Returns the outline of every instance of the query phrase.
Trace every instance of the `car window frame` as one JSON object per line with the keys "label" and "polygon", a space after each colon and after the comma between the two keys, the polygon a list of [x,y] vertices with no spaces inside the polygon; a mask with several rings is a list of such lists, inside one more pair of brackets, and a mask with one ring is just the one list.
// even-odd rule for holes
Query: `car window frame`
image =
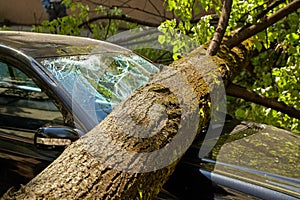
{"label": "car window frame", "polygon": [[56,84],[47,74],[37,62],[32,58],[26,55],[21,53],[14,49],[1,45],[0,46],[0,60],[6,63],[15,67],[21,71],[33,80],[36,85],[44,92],[58,109],[62,115],[64,123],[64,125],[71,127],[75,127],[74,125],[74,121],[72,113],[69,108],[67,102],[61,97],[61,93],[56,91],[59,90]]}

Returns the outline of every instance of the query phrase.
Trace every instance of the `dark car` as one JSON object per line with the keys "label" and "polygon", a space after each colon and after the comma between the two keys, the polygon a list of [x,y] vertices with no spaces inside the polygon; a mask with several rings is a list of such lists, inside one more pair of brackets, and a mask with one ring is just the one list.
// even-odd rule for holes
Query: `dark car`
{"label": "dark car", "polygon": [[[175,171],[164,187],[166,190],[174,195],[179,199],[270,199],[293,200],[300,199],[300,135],[292,132],[263,124],[241,121],[228,116],[223,128],[222,133],[220,137],[212,137],[204,139],[200,139],[191,146],[177,166]],[[204,148],[210,149],[211,145],[214,147],[205,154],[201,153]],[[219,131],[218,127],[210,131],[211,135]],[[204,133],[207,130],[203,129]]]}
{"label": "dark car", "polygon": [[[65,147],[93,128],[110,113],[114,106],[130,95],[135,90],[148,82],[152,74],[157,73],[160,69],[139,56],[124,48],[108,43],[85,38],[21,32],[6,31],[0,33],[0,183],[0,197],[11,185],[16,187],[29,181],[61,154]],[[230,119],[226,122],[220,137],[198,138],[185,154],[157,199],[300,199],[300,139],[299,135],[269,126]],[[199,153],[205,146],[209,149],[204,155]],[[210,133],[222,128],[222,124],[209,131]],[[205,136],[207,128],[203,127],[201,136]]]}
{"label": "dark car", "polygon": [[128,50],[108,43],[85,38],[21,32],[5,31],[0,33],[0,159],[1,163],[0,170],[1,193],[11,186],[16,186],[31,179],[54,160],[63,151],[64,147],[74,141],[97,125],[111,111],[113,107],[142,85],[148,82],[150,75],[158,71],[157,67]]}

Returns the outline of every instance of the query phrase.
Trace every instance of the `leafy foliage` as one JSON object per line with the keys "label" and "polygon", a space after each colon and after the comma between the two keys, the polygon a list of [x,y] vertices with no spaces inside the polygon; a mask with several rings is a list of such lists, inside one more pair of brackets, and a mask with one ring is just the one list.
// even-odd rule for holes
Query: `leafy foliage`
{"label": "leafy foliage", "polygon": [[100,5],[96,6],[92,11],[89,6],[90,5],[85,5],[81,2],[74,2],[71,0],[64,0],[63,3],[70,9],[72,14],[52,21],[43,21],[41,25],[33,26],[33,31],[38,32],[45,32],[58,34],[80,36],[87,28],[91,33],[93,38],[105,40],[110,36],[116,34],[119,29],[120,22],[116,20],[112,20],[108,19],[105,23],[96,22],[90,23],[86,23],[94,16],[100,16],[117,15],[115,16],[121,15],[122,11],[118,7],[107,8]]}
{"label": "leafy foliage", "polygon": [[[300,36],[300,15],[299,10],[279,22],[254,36],[253,41],[254,47],[257,51],[257,55],[252,60],[252,69],[246,69],[233,81],[236,83],[267,97],[272,98],[285,103],[300,110],[299,93],[299,87],[300,46],[299,42]],[[196,23],[191,23],[192,16],[196,13],[194,1],[188,0],[166,0],[169,10],[174,11],[177,20],[167,20],[161,24],[160,29],[164,34],[159,38],[161,43],[168,42],[174,46],[173,51],[175,60],[182,52],[188,51],[187,47],[207,43],[212,36],[214,28],[210,23],[211,17],[210,15],[203,17]],[[241,119],[252,120],[294,130],[295,131],[300,131],[300,125],[299,120],[292,118],[280,112],[252,103],[239,99],[228,97],[228,107],[231,114]],[[260,13],[269,7],[272,1],[258,0],[251,0],[243,1],[233,0],[232,10],[227,31],[228,34],[235,29],[260,22],[281,8],[282,8],[292,1],[287,1],[272,9],[269,9],[265,16]],[[215,10],[217,15],[220,15],[220,6],[221,2],[213,1],[206,1],[198,0],[197,3],[203,7],[206,12],[210,9]],[[182,40],[183,35],[187,35],[190,38]],[[189,46],[188,44],[194,44]]]}
{"label": "leafy foliage", "polygon": [[7,30],[10,30],[10,28],[5,25],[1,27],[0,28],[1,31]]}
{"label": "leafy foliage", "polygon": [[[245,71],[236,78],[235,82],[248,88],[249,89],[267,97],[272,98],[285,103],[297,109],[300,109],[299,95],[300,51],[300,45],[299,41],[300,33],[300,23],[299,18],[300,13],[298,9],[298,12],[290,14],[289,16],[260,33],[255,36],[254,44],[258,52],[258,55],[252,59],[253,71]],[[295,131],[300,131],[300,121],[280,112],[239,99],[230,99],[231,107],[236,116],[243,119],[251,119],[256,121],[273,125],[294,130]]]}
{"label": "leafy foliage", "polygon": [[168,10],[174,12],[176,19],[166,20],[160,25],[159,30],[164,34],[159,37],[159,41],[161,44],[166,43],[170,43],[173,47],[173,59],[177,59],[183,54],[190,51],[196,46],[207,43],[212,36],[214,31],[214,27],[209,23],[212,18],[213,17],[209,15],[203,16],[196,22],[191,22],[195,15],[199,15],[201,11],[199,8],[199,3],[206,12],[210,10],[208,9],[214,8],[218,10],[220,3],[219,1],[210,1],[200,0],[196,1],[190,0],[168,0]]}

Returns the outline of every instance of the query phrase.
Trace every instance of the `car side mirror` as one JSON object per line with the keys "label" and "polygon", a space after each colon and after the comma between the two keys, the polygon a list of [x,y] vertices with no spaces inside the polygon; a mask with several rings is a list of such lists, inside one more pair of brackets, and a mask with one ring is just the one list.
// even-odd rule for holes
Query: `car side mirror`
{"label": "car side mirror", "polygon": [[64,126],[51,126],[49,127],[42,127],[38,129],[34,136],[34,143],[36,147],[46,149],[52,149],[63,148],[68,145],[77,140],[82,135],[81,131],[70,127]]}

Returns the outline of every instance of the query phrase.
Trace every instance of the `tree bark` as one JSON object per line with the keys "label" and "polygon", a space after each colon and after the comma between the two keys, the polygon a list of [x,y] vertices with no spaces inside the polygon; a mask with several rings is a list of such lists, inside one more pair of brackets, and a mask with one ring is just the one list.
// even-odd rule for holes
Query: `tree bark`
{"label": "tree bark", "polygon": [[[169,145],[179,133],[180,126],[185,123],[189,126],[194,126],[196,134],[200,127],[208,122],[210,118],[210,93],[217,88],[221,81],[225,79],[225,84],[231,79],[239,68],[248,63],[249,51],[244,44],[241,48],[235,48],[231,50],[225,47],[221,48],[217,56],[206,55],[206,50],[201,46],[187,56],[175,62],[155,76],[151,82],[120,104],[96,127],[82,138],[72,144],[49,166],[20,190],[7,192],[2,199],[128,199],[150,199],[157,194],[173,171],[176,164],[190,143],[177,148],[172,154],[158,155],[157,163],[171,157],[166,166],[159,167],[155,170],[148,168],[149,164],[157,161],[148,157],[144,159],[136,155],[144,153],[154,152]],[[134,124],[148,128],[158,123],[155,135],[137,135],[143,132],[132,135],[135,129]],[[157,115],[152,111],[155,105],[164,109],[165,119],[161,120],[164,115]],[[184,132],[182,137],[192,142],[194,138],[188,138],[190,133]],[[197,125],[191,124],[191,118],[201,118]],[[125,156],[129,152],[136,152],[135,156]],[[188,107],[186,113],[184,105]],[[147,130],[144,134],[148,134]]]}
{"label": "tree bark", "polygon": [[214,35],[209,44],[208,50],[208,54],[212,56],[216,54],[223,39],[228,23],[230,16],[232,4],[232,0],[225,0],[223,3],[222,12],[220,18],[218,22],[218,25],[215,32],[214,31]]}

